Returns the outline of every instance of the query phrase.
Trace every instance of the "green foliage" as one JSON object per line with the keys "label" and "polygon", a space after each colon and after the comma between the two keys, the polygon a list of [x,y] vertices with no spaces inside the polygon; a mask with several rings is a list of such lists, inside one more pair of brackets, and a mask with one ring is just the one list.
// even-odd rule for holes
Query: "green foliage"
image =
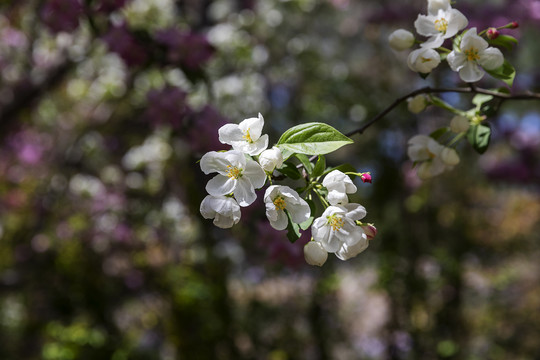
{"label": "green foliage", "polygon": [[503,47],[507,49],[508,50],[512,50],[514,46],[518,44],[518,40],[512,36],[508,35],[500,35],[494,39],[487,40],[490,45]]}
{"label": "green foliage", "polygon": [[469,129],[467,133],[467,138],[469,142],[473,147],[479,154],[483,154],[487,149],[489,145],[491,137],[491,129],[488,125],[480,124],[473,124]]}
{"label": "green foliage", "polygon": [[288,151],[300,154],[313,155],[323,155],[334,151],[345,145],[353,143],[353,140],[344,135],[330,125],[322,123],[308,123],[300,125],[294,126],[283,133],[276,146],[283,151]]}
{"label": "green foliage", "polygon": [[513,66],[506,60],[505,60],[503,64],[499,68],[492,70],[487,70],[486,68],[486,72],[492,76],[497,79],[499,79],[506,83],[509,87],[512,87],[516,72]]}

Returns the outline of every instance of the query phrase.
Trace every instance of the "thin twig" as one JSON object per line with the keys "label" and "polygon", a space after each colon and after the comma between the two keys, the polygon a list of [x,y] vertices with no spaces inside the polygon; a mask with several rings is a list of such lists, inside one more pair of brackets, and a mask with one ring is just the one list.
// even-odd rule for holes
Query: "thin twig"
{"label": "thin twig", "polygon": [[530,92],[518,94],[508,94],[481,88],[478,88],[473,85],[466,88],[433,88],[428,86],[413,91],[397,99],[385,109],[371,119],[361,127],[346,134],[349,137],[356,134],[362,134],[366,129],[385,116],[401,103],[409,98],[420,94],[443,93],[458,93],[481,94],[490,95],[503,101],[506,100],[540,100],[540,94]]}

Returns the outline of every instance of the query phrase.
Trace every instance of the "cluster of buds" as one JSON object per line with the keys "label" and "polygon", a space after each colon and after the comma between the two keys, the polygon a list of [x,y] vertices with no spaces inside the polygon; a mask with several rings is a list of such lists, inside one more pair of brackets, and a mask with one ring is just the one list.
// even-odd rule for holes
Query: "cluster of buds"
{"label": "cluster of buds", "polygon": [[[360,221],[368,214],[362,205],[355,203],[349,203],[348,195],[356,192],[357,188],[350,177],[358,177],[365,183],[372,183],[371,173],[343,172],[335,168],[326,169],[325,165],[319,166],[321,159],[320,154],[317,164],[318,168],[316,173],[305,153],[284,155],[279,144],[268,149],[269,137],[262,133],[264,122],[263,116],[259,114],[256,118],[248,118],[237,124],[226,124],[218,129],[219,142],[232,146],[228,151],[209,151],[201,158],[200,167],[205,174],[217,173],[206,185],[207,195],[201,203],[200,212],[205,219],[213,219],[213,223],[220,228],[229,228],[238,223],[241,217],[241,208],[252,205],[258,197],[256,191],[268,185],[264,191],[263,199],[269,224],[276,230],[287,230],[289,239],[293,242],[300,237],[300,229],[305,230],[311,228],[312,239],[304,248],[306,263],[321,266],[326,260],[329,253],[335,253],[340,260],[350,259],[365,250],[377,231],[373,224],[365,224]],[[298,180],[303,178],[305,186],[294,189],[287,185],[273,184],[278,180],[289,178]],[[314,193],[324,209],[320,217],[315,218],[316,207],[313,198]],[[293,155],[305,160],[297,165],[285,160]],[[300,176],[300,172],[295,173],[300,167],[305,167],[304,176]],[[294,128],[288,131],[289,135],[294,132]],[[332,128],[335,133],[345,137]],[[324,123],[326,129],[331,128]]]}

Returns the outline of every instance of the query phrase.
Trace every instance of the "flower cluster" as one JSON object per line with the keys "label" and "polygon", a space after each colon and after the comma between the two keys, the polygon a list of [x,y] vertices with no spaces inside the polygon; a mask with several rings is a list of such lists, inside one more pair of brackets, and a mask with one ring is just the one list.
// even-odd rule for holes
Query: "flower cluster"
{"label": "flower cluster", "polygon": [[[223,144],[230,145],[232,149],[225,151],[211,151],[202,156],[200,166],[205,174],[217,173],[206,185],[207,195],[201,203],[200,211],[204,218],[213,219],[213,223],[220,228],[229,228],[238,223],[241,217],[241,208],[253,204],[257,197],[256,190],[263,188],[268,180],[269,186],[265,189],[263,199],[268,221],[275,230],[288,230],[287,237],[294,243],[300,236],[300,229],[305,230],[311,227],[312,239],[304,248],[305,259],[309,264],[321,266],[326,260],[329,253],[335,253],[339,259],[344,260],[354,257],[367,248],[369,241],[376,233],[376,228],[371,224],[365,224],[360,221],[366,216],[366,210],[361,204],[349,203],[348,194],[353,194],[358,190],[350,177],[357,176],[365,183],[371,183],[372,179],[370,173],[343,172],[335,168],[326,168],[326,163],[320,152],[329,153],[328,144],[335,146],[336,141],[322,142],[315,144],[304,134],[309,134],[305,126],[294,127],[286,132],[275,147],[268,148],[269,140],[268,135],[262,133],[264,120],[260,113],[258,117],[248,118],[237,124],[226,124],[218,129],[219,141]],[[307,124],[307,129],[323,129],[335,138],[349,139],[326,124],[312,123]],[[305,186],[294,189],[287,185],[278,185],[273,182],[286,179],[305,181]],[[312,155],[318,155],[317,163],[313,165],[303,150],[306,144],[310,144]],[[324,208],[320,217],[315,218],[316,205],[313,200],[314,193]],[[300,163],[296,164],[289,160],[294,155]],[[300,153],[294,153],[291,149],[301,149]],[[303,174],[298,170],[304,168]]]}
{"label": "flower cluster", "polygon": [[[512,86],[515,70],[504,58],[502,52],[494,46],[500,46],[511,49],[518,41],[511,36],[499,34],[500,29],[514,29],[518,27],[515,21],[498,28],[490,27],[478,33],[476,26],[466,30],[469,21],[459,10],[452,8],[450,0],[427,0],[427,14],[419,14],[414,24],[417,33],[427,39],[423,41],[417,40],[411,32],[404,29],[398,29],[389,35],[389,44],[394,50],[401,51],[414,47],[415,42],[421,45],[409,54],[407,61],[409,69],[419,73],[424,78],[443,61],[447,62],[451,70],[457,72],[461,80],[471,83],[481,80],[487,72],[492,76],[505,82],[508,86]],[[438,129],[429,135],[416,135],[409,140],[408,156],[413,161],[420,179],[424,180],[452,169],[460,160],[455,147],[460,140],[467,139],[478,153],[483,153],[489,144],[491,131],[489,126],[482,123],[486,118],[486,113],[493,109],[489,103],[494,97],[490,94],[478,94],[473,100],[474,108],[467,110],[457,109],[432,94],[427,95],[420,93],[407,99],[408,110],[416,115],[430,105],[435,105],[454,114],[449,126]],[[447,40],[452,45],[451,49],[444,47]]]}
{"label": "flower cluster", "polygon": [[[487,29],[478,34],[475,27],[464,30],[468,24],[468,19],[458,10],[451,7],[450,0],[428,0],[428,11],[426,15],[420,14],[414,23],[416,32],[427,39],[423,42],[416,40],[414,34],[404,29],[398,29],[389,36],[389,43],[392,48],[399,51],[410,49],[416,42],[420,43],[420,47],[409,54],[408,59],[408,65],[411,70],[427,75],[445,59],[452,70],[457,72],[462,80],[469,83],[478,81],[485,75],[485,70],[492,71],[502,66],[504,62],[504,57],[500,50],[494,47],[490,47],[488,43],[482,36],[483,35],[489,40],[495,39],[498,35],[498,29],[494,28]],[[448,38],[453,40],[453,50],[448,49],[442,46]],[[510,24],[500,28],[512,28]]]}

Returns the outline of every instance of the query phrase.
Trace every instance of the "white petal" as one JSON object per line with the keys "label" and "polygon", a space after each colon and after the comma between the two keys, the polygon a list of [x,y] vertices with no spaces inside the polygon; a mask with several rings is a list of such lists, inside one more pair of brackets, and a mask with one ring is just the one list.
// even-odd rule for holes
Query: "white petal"
{"label": "white petal", "polygon": [[234,191],[234,197],[238,202],[239,206],[245,207],[251,205],[256,199],[256,195],[255,191],[251,182],[243,176],[237,180],[237,185]]}
{"label": "white petal", "polygon": [[210,195],[217,196],[221,196],[229,194],[235,191],[237,184],[238,180],[225,176],[218,174],[208,182],[206,186],[206,190]]}
{"label": "white petal", "polygon": [[327,198],[328,202],[332,205],[338,205],[347,204],[348,202],[348,197],[345,192],[342,192],[337,190],[333,190],[328,192]]}
{"label": "white petal", "polygon": [[290,212],[291,216],[293,222],[299,224],[309,219],[310,215],[311,215],[311,211],[308,204],[302,198],[302,202],[297,204],[287,204],[287,210]]}
{"label": "white petal", "polygon": [[254,188],[261,188],[265,184],[266,180],[266,174],[259,164],[255,161],[247,158],[245,168],[243,172],[242,178],[246,178],[250,181]]}
{"label": "white petal", "polygon": [[216,197],[209,195],[201,203],[200,211],[204,218],[209,219],[214,219],[213,223],[220,228],[229,228],[239,222],[241,215],[240,208],[234,199],[222,196]]}
{"label": "white petal", "polygon": [[496,48],[490,47],[483,51],[478,61],[481,66],[485,69],[489,70],[493,70],[501,66],[504,62],[504,58],[502,52]]}
{"label": "white petal", "polygon": [[283,230],[287,228],[288,222],[288,218],[284,211],[282,210],[278,210],[277,213],[277,217],[275,220],[268,218],[271,226],[275,229],[278,230]]}
{"label": "white petal", "polygon": [[363,238],[353,246],[349,246],[345,243],[340,250],[335,253],[338,258],[342,260],[347,260],[356,256],[365,250],[369,246],[369,242],[367,238]]}
{"label": "white petal", "polygon": [[272,203],[274,198],[279,194],[279,185],[270,185],[266,190],[263,198],[265,203]]}
{"label": "white petal", "polygon": [[443,44],[444,40],[444,35],[440,33],[439,33],[427,39],[424,43],[420,44],[421,48],[430,49],[438,48],[439,47]]}
{"label": "white petal", "polygon": [[256,141],[261,136],[263,127],[264,125],[264,120],[260,114],[259,113],[259,117],[255,118],[249,118],[244,120],[238,125],[240,129],[243,133],[249,132],[252,141]]}
{"label": "white petal", "polygon": [[233,140],[234,141],[242,141],[243,134],[238,125],[236,124],[226,124],[219,128],[218,131],[219,137],[219,141],[224,144],[232,145]]}
{"label": "white petal", "polygon": [[459,71],[459,75],[462,80],[469,83],[478,81],[479,80],[483,77],[485,72],[474,62],[470,61],[467,61],[465,65]]}
{"label": "white petal", "polygon": [[419,15],[414,23],[415,28],[418,34],[425,36],[431,36],[439,34],[440,33],[436,30],[434,21],[436,20],[436,16],[427,15],[429,16],[423,15]]}
{"label": "white petal", "polygon": [[488,47],[488,43],[481,37],[477,35],[477,32],[475,26],[467,31],[463,37],[459,48],[463,51],[473,48],[480,52],[484,51]]}
{"label": "white petal", "polygon": [[366,216],[367,214],[365,207],[359,204],[354,203],[350,203],[343,206],[347,209],[346,217],[352,220],[360,220]]}
{"label": "white petal", "polygon": [[441,10],[445,11],[451,9],[450,0],[428,0],[428,13],[431,15],[437,15],[438,11]]}
{"label": "white petal", "polygon": [[449,23],[444,37],[447,38],[453,37],[459,31],[465,28],[468,24],[468,20],[459,10],[455,9],[451,9],[447,12]]}
{"label": "white petal", "polygon": [[453,71],[458,71],[464,66],[467,61],[467,57],[462,53],[460,52],[452,51],[447,57],[446,59],[450,66]]}

